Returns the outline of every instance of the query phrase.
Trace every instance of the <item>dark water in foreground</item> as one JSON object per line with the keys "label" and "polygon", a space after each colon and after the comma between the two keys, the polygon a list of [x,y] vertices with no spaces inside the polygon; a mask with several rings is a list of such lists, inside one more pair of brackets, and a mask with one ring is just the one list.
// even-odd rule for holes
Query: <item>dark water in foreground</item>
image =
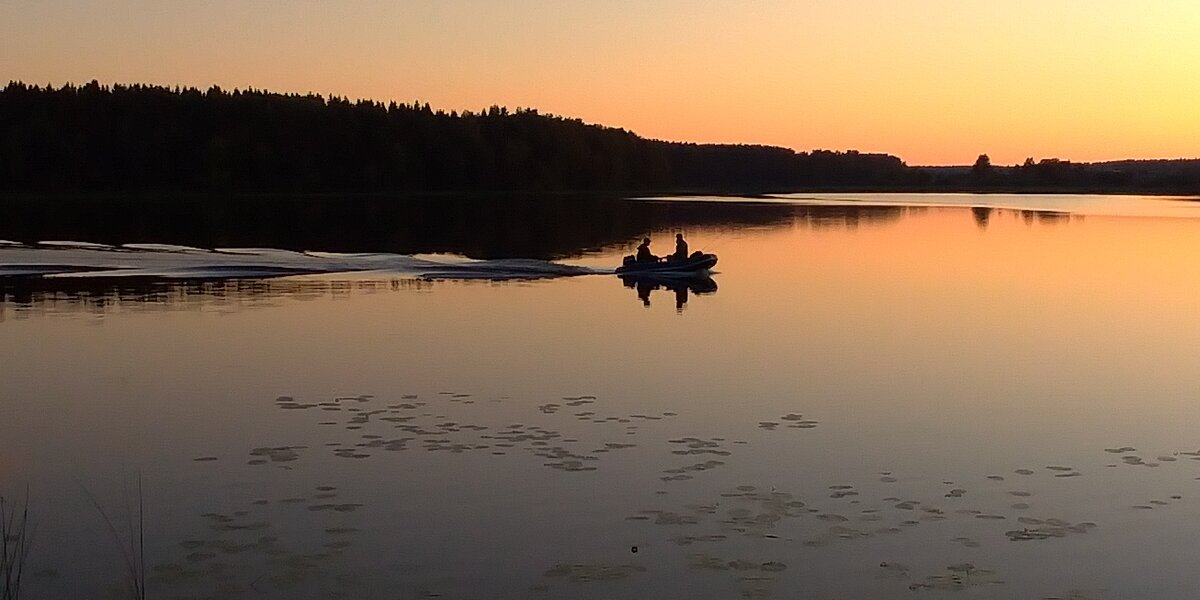
{"label": "dark water in foreground", "polygon": [[[1200,324],[1200,223],[1188,205],[1145,199],[1140,216],[1127,199],[1074,198],[1053,211],[956,205],[964,198],[927,196],[868,207],[831,198],[789,198],[709,219],[697,204],[653,209],[580,244],[575,252],[548,250],[541,257],[599,271],[614,266],[646,230],[665,253],[669,234],[682,229],[694,247],[721,255],[714,281],[680,289],[628,286],[612,275],[588,274],[532,280],[429,280],[397,269],[204,282],[137,277],[47,279],[0,278],[0,493],[28,500],[38,528],[24,591],[30,597],[121,597],[122,562],[89,493],[106,509],[125,538],[125,486],[143,485],[149,598],[296,598],[931,597],[1190,598],[1200,584],[1192,559],[1200,524]],[[64,263],[114,250],[56,247]],[[88,241],[189,243],[181,239],[122,238]],[[439,249],[395,246],[370,250],[409,254]],[[34,254],[9,248],[0,257],[28,262]],[[135,264],[141,255],[127,248],[118,263]]]}

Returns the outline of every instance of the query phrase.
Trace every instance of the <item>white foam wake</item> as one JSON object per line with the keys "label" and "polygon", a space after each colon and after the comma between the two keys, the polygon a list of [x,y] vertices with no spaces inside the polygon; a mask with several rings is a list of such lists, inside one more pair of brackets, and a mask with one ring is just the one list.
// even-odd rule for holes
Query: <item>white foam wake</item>
{"label": "white foam wake", "polygon": [[478,260],[449,255],[408,255],[381,253],[300,252],[268,248],[229,248],[207,249],[161,244],[129,244],[118,246],[66,241],[53,241],[30,245],[0,245],[0,276],[61,278],[74,277],[225,278],[270,277],[292,275],[370,272],[435,279],[534,279],[607,273],[611,271],[534,259],[512,259]]}

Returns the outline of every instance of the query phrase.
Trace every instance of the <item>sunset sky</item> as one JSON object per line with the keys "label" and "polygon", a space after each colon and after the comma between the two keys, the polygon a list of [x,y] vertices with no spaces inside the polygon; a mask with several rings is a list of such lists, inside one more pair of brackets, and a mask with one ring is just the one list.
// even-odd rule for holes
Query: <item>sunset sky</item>
{"label": "sunset sky", "polygon": [[1200,157],[1200,3],[1193,0],[915,0],[892,2],[869,0],[507,0],[336,0],[7,0],[0,3],[0,79],[42,84],[89,81],[258,88],[410,102],[417,99],[439,108],[477,110],[493,104],[525,107],[629,129],[647,137],[684,141],[762,143],[807,150],[817,148],[895,153],[910,164],[967,164],[984,152],[998,165],[1047,156],[1084,161],[1126,158]]}

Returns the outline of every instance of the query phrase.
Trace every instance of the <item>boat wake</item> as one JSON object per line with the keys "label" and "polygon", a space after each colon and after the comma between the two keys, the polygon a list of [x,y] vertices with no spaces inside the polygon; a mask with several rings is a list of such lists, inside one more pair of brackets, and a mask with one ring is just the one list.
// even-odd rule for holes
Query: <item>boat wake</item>
{"label": "boat wake", "polygon": [[478,279],[501,280],[537,279],[611,273],[612,271],[535,259],[505,259],[479,260],[450,255],[407,255],[384,253],[301,252],[268,248],[227,248],[209,249],[160,244],[127,244],[119,246],[67,241],[43,241],[31,246],[9,242],[0,244],[0,277],[45,278],[126,277],[181,279],[249,278],[348,273],[371,273],[429,279]]}

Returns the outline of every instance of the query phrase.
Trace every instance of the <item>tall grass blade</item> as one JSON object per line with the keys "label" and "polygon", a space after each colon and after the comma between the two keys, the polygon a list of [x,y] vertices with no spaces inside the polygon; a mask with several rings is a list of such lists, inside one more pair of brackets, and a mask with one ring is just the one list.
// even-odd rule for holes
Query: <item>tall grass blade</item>
{"label": "tall grass blade", "polygon": [[21,582],[32,544],[33,532],[29,525],[29,491],[27,487],[23,505],[10,505],[3,496],[0,496],[0,600],[17,600],[20,596]]}
{"label": "tall grass blade", "polygon": [[119,550],[124,565],[129,596],[135,600],[145,600],[144,537],[144,521],[142,513],[144,502],[142,496],[141,477],[139,472],[138,492],[139,496],[138,501],[139,510],[137,526],[137,531],[134,530],[133,516],[128,499],[128,493],[125,494],[126,514],[126,523],[129,534],[127,540],[122,537],[112,519],[97,499],[81,484],[81,488],[85,496],[102,517],[112,540]]}

